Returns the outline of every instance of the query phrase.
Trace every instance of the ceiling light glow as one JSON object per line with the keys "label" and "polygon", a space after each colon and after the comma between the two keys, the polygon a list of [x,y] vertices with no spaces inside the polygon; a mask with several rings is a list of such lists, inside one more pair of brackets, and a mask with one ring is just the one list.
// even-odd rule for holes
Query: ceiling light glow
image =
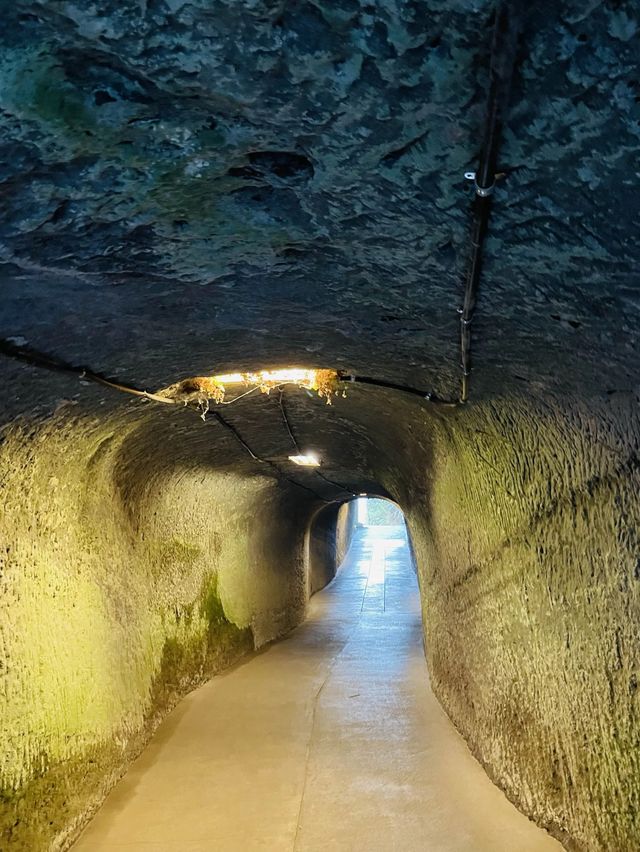
{"label": "ceiling light glow", "polygon": [[300,466],[316,467],[320,465],[320,461],[318,457],[313,453],[302,454],[289,456],[289,460]]}
{"label": "ceiling light glow", "polygon": [[223,386],[234,384],[256,385],[267,388],[290,383],[316,390],[318,386],[318,373],[323,372],[314,369],[292,368],[284,368],[276,370],[263,370],[254,372],[225,374],[213,376],[213,381]]}
{"label": "ceiling light glow", "polygon": [[239,372],[209,376],[198,376],[182,380],[158,392],[160,396],[187,404],[192,403],[205,406],[209,399],[218,404],[231,404],[225,401],[226,389],[234,385],[243,385],[249,391],[236,395],[238,399],[256,390],[268,395],[273,389],[281,389],[285,385],[294,385],[316,394],[330,404],[332,397],[340,394],[345,395],[338,372],[334,370],[297,368],[283,368],[271,370],[263,370],[252,372]]}
{"label": "ceiling light glow", "polygon": [[315,392],[329,403],[332,395],[338,394],[339,380],[337,372],[332,370],[328,370],[297,368],[284,368],[272,370],[262,370],[254,372],[222,374],[211,377],[211,381],[219,388],[223,396],[227,385],[242,384],[248,387],[255,386],[262,392],[267,394],[273,389],[286,384],[291,384]]}

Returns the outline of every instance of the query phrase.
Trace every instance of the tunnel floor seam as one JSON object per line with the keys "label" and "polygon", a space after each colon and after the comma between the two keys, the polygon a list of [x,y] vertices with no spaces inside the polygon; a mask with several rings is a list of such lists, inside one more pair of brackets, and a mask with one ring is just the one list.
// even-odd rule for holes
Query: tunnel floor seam
{"label": "tunnel floor seam", "polygon": [[297,818],[296,827],[292,852],[297,852],[300,831],[302,820],[301,820],[307,784],[311,754],[313,745],[319,699],[333,672],[337,663],[353,639],[353,634],[358,629],[362,616],[360,615],[355,623],[349,636],[339,650],[330,661],[326,674],[312,701],[312,709],[310,729],[306,752],[302,787]]}

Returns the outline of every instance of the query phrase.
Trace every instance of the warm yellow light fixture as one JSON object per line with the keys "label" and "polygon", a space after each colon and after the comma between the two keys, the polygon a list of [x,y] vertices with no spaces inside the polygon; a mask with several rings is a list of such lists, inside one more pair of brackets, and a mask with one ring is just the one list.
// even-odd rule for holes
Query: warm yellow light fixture
{"label": "warm yellow light fixture", "polygon": [[218,375],[210,378],[214,381],[221,385],[241,384],[245,382],[245,375],[249,374],[235,373],[229,373],[231,374]]}
{"label": "warm yellow light fixture", "polygon": [[329,403],[332,395],[338,393],[339,380],[337,371],[322,369],[288,368],[270,370],[262,370],[254,372],[222,374],[213,376],[208,380],[217,388],[220,399],[224,398],[225,388],[230,385],[241,384],[245,386],[259,388],[261,392],[267,394],[273,389],[286,384],[292,384],[315,392]]}
{"label": "warm yellow light fixture", "polygon": [[313,453],[302,454],[289,456],[289,460],[293,462],[298,465],[303,466],[316,467],[320,465],[320,461],[318,457]]}
{"label": "warm yellow light fixture", "polygon": [[312,369],[286,368],[277,370],[264,370],[253,373],[235,373],[212,376],[213,380],[223,386],[234,384],[240,384],[264,386],[271,385],[276,386],[281,384],[292,383],[314,389],[317,385],[317,375],[319,371]]}
{"label": "warm yellow light fixture", "polygon": [[[278,369],[243,373],[239,372],[209,376],[202,376],[185,379],[158,392],[160,396],[186,403],[195,402],[199,405],[206,405],[209,399],[218,404],[227,404],[257,390],[267,395],[273,390],[287,384],[292,384],[316,393],[330,405],[332,396],[342,392],[338,373],[334,370],[295,368],[282,368]],[[249,389],[229,401],[225,400],[226,388],[233,385],[242,385]]]}

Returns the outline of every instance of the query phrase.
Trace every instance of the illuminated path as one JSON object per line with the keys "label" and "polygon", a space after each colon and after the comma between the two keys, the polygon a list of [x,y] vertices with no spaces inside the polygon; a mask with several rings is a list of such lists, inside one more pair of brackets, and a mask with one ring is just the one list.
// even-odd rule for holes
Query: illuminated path
{"label": "illuminated path", "polygon": [[143,852],[254,852],[322,851],[415,852],[546,852],[562,847],[521,815],[490,782],[432,696],[423,654],[417,584],[410,565],[403,529],[381,526],[359,534],[336,581],[313,598],[309,620],[287,638],[189,695],[161,726],[148,748],[115,789],[73,849],[78,850],[139,850]]}

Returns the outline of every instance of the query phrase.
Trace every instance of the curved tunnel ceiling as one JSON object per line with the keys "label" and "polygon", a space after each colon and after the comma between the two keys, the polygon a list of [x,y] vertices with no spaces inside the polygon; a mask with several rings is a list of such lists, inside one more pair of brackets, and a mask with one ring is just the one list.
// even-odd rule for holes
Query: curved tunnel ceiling
{"label": "curved tunnel ceiling", "polygon": [[[190,376],[293,365],[352,371],[432,391],[447,400],[459,386],[458,315],[469,248],[471,188],[463,173],[476,167],[486,103],[494,7],[490,2],[341,3],[116,3],[103,0],[89,10],[45,2],[19,2],[8,10],[2,37],[2,304],[0,335],[150,390]],[[474,364],[471,397],[629,394],[635,386],[638,306],[634,281],[639,258],[637,182],[640,112],[637,72],[638,34],[623,4],[573,4],[540,3],[526,14],[498,164],[500,170],[473,328]],[[333,450],[332,473],[349,490],[368,490],[378,479],[374,467],[387,438],[396,452],[399,419],[430,416],[432,408],[378,390],[356,388],[329,410],[298,391],[288,394],[292,420]],[[260,454],[277,458],[292,450],[272,399],[250,399],[229,410],[229,419]],[[19,386],[28,370],[33,393],[16,408],[59,398],[66,383],[4,361],[1,367]],[[108,406],[122,404],[108,391],[82,390],[83,399]],[[233,459],[244,457],[236,440]]]}

